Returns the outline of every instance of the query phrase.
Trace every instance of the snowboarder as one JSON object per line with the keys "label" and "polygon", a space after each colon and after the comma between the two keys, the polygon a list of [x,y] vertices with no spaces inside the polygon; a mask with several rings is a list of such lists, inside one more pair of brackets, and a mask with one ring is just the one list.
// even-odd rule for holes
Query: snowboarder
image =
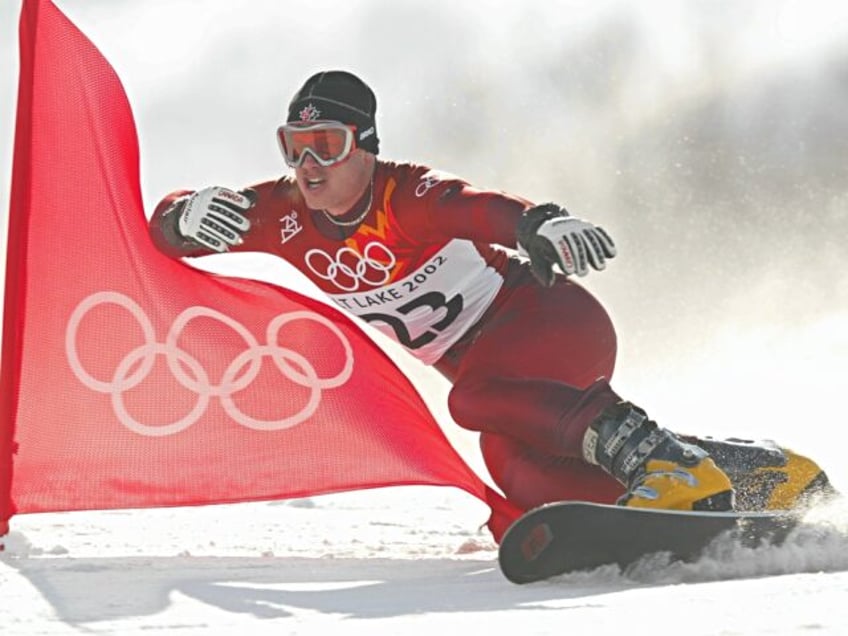
{"label": "snowboarder", "polygon": [[286,123],[278,128],[278,141],[285,161],[295,174],[235,191],[220,186],[172,193],[158,205],[150,222],[152,238],[163,252],[177,259],[235,250],[269,252],[296,266],[339,306],[392,337],[412,355],[435,368],[451,382],[449,409],[457,424],[480,433],[481,451],[493,479],[511,501],[525,510],[550,501],[573,499],[640,507],[708,510],[793,508],[812,494],[832,491],[825,473],[811,460],[774,444],[685,438],[655,424],[642,408],[622,399],[610,385],[616,354],[616,333],[603,306],[573,279],[603,268],[617,254],[614,242],[602,228],[572,215],[555,203],[537,204],[509,194],[478,189],[460,179],[423,166],[379,160],[375,95],[365,82],[346,71],[326,71],[310,77],[289,103]]}

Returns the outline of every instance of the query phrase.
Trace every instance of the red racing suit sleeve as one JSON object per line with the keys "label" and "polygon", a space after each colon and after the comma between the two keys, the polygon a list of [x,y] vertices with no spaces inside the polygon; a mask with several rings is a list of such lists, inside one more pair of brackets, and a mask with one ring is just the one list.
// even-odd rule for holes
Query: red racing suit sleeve
{"label": "red racing suit sleeve", "polygon": [[444,172],[410,164],[389,164],[387,166],[392,176],[397,178],[398,187],[392,194],[392,205],[398,215],[401,225],[412,241],[445,241],[463,239],[479,245],[498,245],[509,248],[517,248],[516,231],[523,212],[534,205],[530,200],[504,192],[483,189],[473,186],[463,179]]}
{"label": "red racing suit sleeve", "polygon": [[433,187],[427,203],[428,210],[425,216],[428,235],[445,239],[457,238],[464,239],[480,244],[500,245],[512,249],[517,248],[516,229],[523,212],[535,204],[518,196],[497,191],[480,189],[470,185],[460,180],[452,179],[439,188]]}
{"label": "red racing suit sleeve", "polygon": [[[212,255],[214,251],[182,236],[178,229],[179,215],[182,209],[181,199],[194,193],[196,190],[177,190],[164,197],[155,208],[148,225],[149,234],[156,247],[164,254],[175,259]],[[228,251],[273,251],[266,248],[266,244],[273,244],[276,231],[274,224],[276,219],[271,210],[274,204],[270,195],[277,182],[267,181],[252,185],[244,189],[252,191],[255,196],[255,203],[248,212],[251,227],[242,244],[231,246]]]}

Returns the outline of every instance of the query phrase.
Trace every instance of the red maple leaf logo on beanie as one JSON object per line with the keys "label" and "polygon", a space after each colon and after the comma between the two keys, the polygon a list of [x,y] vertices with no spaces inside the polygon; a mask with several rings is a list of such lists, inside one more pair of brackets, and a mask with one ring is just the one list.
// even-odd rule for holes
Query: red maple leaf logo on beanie
{"label": "red maple leaf logo on beanie", "polygon": [[318,119],[321,114],[319,110],[311,103],[310,103],[299,112],[299,117],[301,121],[314,121]]}

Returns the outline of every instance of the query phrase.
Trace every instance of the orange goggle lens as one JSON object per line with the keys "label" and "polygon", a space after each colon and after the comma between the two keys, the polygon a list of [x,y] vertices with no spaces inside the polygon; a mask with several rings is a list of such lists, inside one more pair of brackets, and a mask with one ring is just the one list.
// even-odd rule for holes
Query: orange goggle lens
{"label": "orange goggle lens", "polygon": [[310,124],[286,124],[278,128],[278,140],[286,162],[290,167],[298,167],[302,165],[308,153],[316,162],[323,166],[329,166],[339,162],[346,158],[355,147],[355,127],[334,122]]}

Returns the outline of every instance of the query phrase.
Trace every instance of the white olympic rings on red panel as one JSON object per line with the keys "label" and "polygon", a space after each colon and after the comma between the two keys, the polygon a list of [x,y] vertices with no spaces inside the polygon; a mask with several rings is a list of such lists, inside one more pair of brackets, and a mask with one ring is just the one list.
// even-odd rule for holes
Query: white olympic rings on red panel
{"label": "white olympic rings on red panel", "polygon": [[[67,359],[74,374],[87,388],[110,395],[113,409],[119,421],[130,430],[145,436],[165,436],[179,433],[197,422],[204,414],[212,397],[219,398],[225,411],[237,424],[254,430],[269,431],[287,429],[302,423],[314,414],[320,402],[322,391],[342,386],[351,377],[353,369],[353,351],[349,341],[336,325],[319,314],[308,311],[297,311],[276,316],[268,325],[266,333],[267,344],[260,344],[249,330],[233,318],[208,307],[191,306],[177,316],[163,343],[157,342],[154,327],[146,313],[135,301],[123,294],[108,291],[93,294],[83,300],[71,314],[66,331],[65,346]],[[85,369],[79,357],[77,346],[77,333],[81,322],[89,312],[103,304],[114,304],[124,309],[138,322],[145,342],[131,351],[119,362],[111,379],[106,381],[95,378]],[[187,415],[171,423],[151,425],[139,422],[128,411],[124,403],[123,394],[141,383],[151,372],[157,355],[164,356],[171,374],[180,385],[197,395],[197,401]],[[239,409],[232,396],[250,385],[259,375],[263,357],[270,357],[278,370],[285,378],[310,390],[306,405],[296,414],[276,420],[262,420],[254,418]],[[229,327],[244,340],[246,347],[226,368],[219,384],[213,384],[200,361],[178,346],[179,336],[192,320],[200,317],[211,318]],[[299,353],[276,344],[281,327],[296,320],[311,320],[328,328],[341,341],[345,354],[344,366],[335,376],[321,378],[308,359]]]}
{"label": "white olympic rings on red panel", "polygon": [[392,270],[396,264],[396,257],[386,246],[378,242],[371,242],[366,245],[362,254],[349,246],[341,247],[333,256],[320,249],[310,249],[305,256],[305,261],[310,270],[318,277],[332,282],[341,290],[349,292],[357,291],[362,283],[372,286],[378,286],[389,282]]}

